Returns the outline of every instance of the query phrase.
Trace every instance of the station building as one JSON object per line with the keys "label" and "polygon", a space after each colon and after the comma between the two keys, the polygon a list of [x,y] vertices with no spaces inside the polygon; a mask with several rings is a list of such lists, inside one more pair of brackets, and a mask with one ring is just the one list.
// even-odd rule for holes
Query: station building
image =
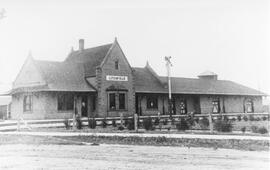
{"label": "station building", "polygon": [[[12,95],[11,116],[14,119],[20,118],[27,119],[43,119],[66,118],[72,118],[74,113],[84,117],[114,117],[122,114],[125,116],[131,116],[135,113],[142,115],[157,115],[158,111],[162,115],[168,114],[168,92],[167,77],[158,76],[148,63],[143,68],[131,67],[125,55],[116,39],[113,43],[91,48],[84,48],[84,41],[82,38],[79,42],[79,49],[75,51],[71,51],[64,61],[60,62],[52,61],[44,61],[33,59],[30,55],[26,60],[15,80],[10,95]],[[196,78],[187,78],[171,77],[172,89],[172,114],[185,114],[192,112],[196,114],[209,113],[233,113],[262,112],[262,98],[266,94],[251,88],[226,80],[219,80],[216,74],[208,71],[201,74]]]}

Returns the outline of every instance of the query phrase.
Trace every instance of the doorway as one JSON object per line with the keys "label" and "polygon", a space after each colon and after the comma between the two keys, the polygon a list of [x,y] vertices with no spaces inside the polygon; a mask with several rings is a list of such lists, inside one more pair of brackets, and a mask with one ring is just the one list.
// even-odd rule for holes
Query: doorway
{"label": "doorway", "polygon": [[81,116],[84,117],[88,117],[88,106],[87,108],[88,103],[87,96],[82,96],[81,105]]}

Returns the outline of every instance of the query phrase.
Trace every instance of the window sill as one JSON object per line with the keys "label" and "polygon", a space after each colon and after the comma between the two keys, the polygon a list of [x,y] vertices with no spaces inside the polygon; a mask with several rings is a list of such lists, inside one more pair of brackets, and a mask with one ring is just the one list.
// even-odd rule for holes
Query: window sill
{"label": "window sill", "polygon": [[127,109],[120,109],[116,110],[108,110],[108,112],[115,112],[128,111]]}
{"label": "window sill", "polygon": [[158,111],[158,108],[147,108],[146,111]]}
{"label": "window sill", "polygon": [[33,111],[23,111],[23,114],[33,114]]}
{"label": "window sill", "polygon": [[70,112],[74,112],[74,110],[58,110],[59,113]]}

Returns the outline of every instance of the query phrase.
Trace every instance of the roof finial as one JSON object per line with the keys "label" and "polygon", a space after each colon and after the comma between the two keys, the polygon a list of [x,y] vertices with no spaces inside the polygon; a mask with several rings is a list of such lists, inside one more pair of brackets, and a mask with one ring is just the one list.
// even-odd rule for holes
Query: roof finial
{"label": "roof finial", "polygon": [[147,59],[146,66],[149,66],[149,61]]}
{"label": "roof finial", "polygon": [[28,56],[29,58],[33,58],[32,53],[31,49],[30,51],[29,49]]}
{"label": "roof finial", "polygon": [[74,51],[74,49],[72,45],[70,52],[71,53],[75,52]]}
{"label": "roof finial", "polygon": [[117,37],[115,37],[114,41],[117,42]]}

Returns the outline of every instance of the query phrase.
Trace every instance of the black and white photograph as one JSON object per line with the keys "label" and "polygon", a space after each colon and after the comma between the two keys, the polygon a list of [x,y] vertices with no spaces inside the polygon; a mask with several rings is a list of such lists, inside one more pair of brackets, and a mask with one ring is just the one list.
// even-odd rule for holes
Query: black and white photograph
{"label": "black and white photograph", "polygon": [[270,16],[270,0],[265,0],[0,0],[0,170],[78,170],[214,170],[263,170],[270,169]]}

